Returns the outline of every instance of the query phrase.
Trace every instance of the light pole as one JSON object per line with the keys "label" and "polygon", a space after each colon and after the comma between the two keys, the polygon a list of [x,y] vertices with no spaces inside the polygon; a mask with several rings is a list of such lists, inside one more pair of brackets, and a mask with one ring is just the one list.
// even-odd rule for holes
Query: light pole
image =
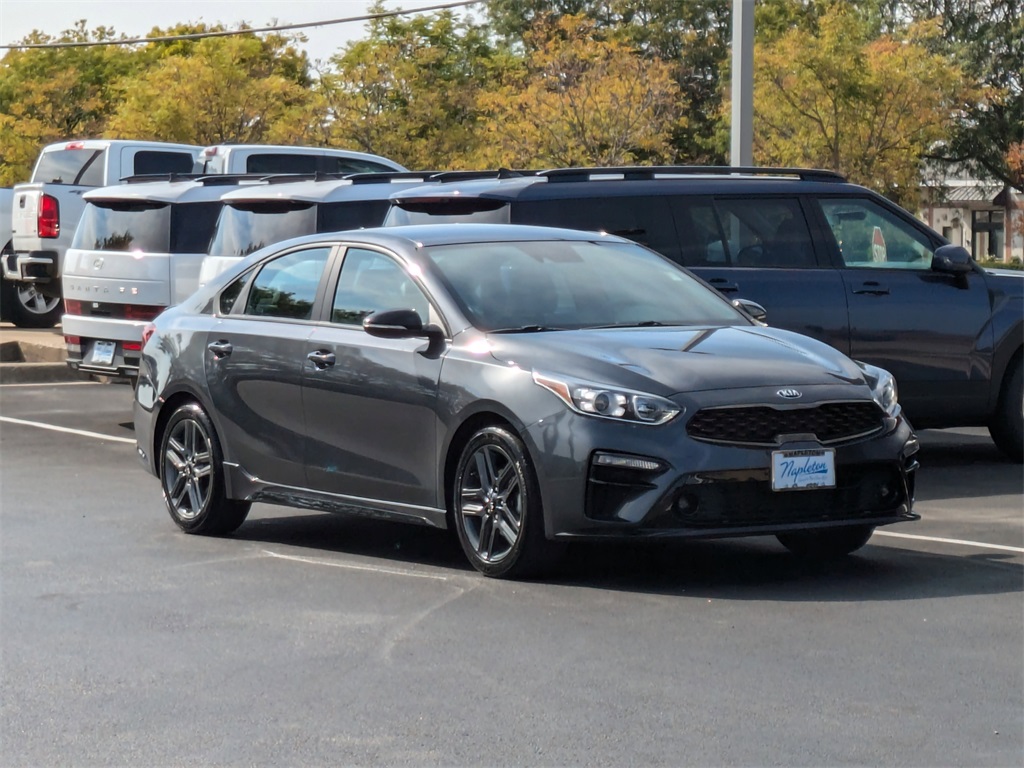
{"label": "light pole", "polygon": [[732,97],[730,166],[749,166],[753,165],[752,148],[754,21],[754,0],[733,0],[732,27],[732,70],[731,93]]}

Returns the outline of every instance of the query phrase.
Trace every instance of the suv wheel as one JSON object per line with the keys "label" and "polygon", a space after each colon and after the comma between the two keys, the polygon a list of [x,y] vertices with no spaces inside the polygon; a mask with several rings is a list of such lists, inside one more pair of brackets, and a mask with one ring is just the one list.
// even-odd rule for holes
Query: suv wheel
{"label": "suv wheel", "polygon": [[996,445],[1013,460],[1020,463],[1024,460],[1024,366],[1019,356],[1006,377],[1000,394],[998,407],[993,419],[989,425],[989,431]]}

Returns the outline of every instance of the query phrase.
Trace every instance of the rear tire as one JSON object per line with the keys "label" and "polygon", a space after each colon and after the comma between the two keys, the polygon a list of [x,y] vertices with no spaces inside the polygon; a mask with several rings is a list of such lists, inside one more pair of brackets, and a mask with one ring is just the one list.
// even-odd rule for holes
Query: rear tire
{"label": "rear tire", "polygon": [[4,313],[12,323],[19,327],[28,328],[52,328],[60,322],[63,309],[60,297],[49,297],[41,293],[34,284],[9,281],[4,279],[5,286],[2,298],[5,305]]}
{"label": "rear tire", "polygon": [[159,457],[160,476],[165,506],[174,521],[185,533],[207,535],[221,535],[233,532],[244,522],[252,504],[226,498],[222,453],[213,425],[204,410],[196,402],[180,406],[171,416],[162,435]]}
{"label": "rear tire", "polygon": [[499,578],[521,578],[537,574],[552,567],[562,548],[546,539],[539,486],[524,445],[519,437],[504,427],[489,426],[476,431],[462,450],[450,490],[454,525],[464,552],[472,565],[484,575]]}
{"label": "rear tire", "polygon": [[993,418],[989,425],[989,431],[997,447],[1017,463],[1024,463],[1024,368],[1021,357],[1018,357],[1013,368],[1006,377],[1001,391],[997,408]]}
{"label": "rear tire", "polygon": [[853,527],[832,528],[784,533],[777,534],[778,541],[792,553],[810,559],[824,560],[845,556],[861,548],[868,542],[874,531],[874,526],[851,526]]}

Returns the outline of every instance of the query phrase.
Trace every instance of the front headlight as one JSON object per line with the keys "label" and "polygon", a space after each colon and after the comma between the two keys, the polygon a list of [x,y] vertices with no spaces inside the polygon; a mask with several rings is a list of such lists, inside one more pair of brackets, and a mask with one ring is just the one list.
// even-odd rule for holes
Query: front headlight
{"label": "front headlight", "polygon": [[659,425],[669,421],[681,412],[681,408],[668,399],[656,395],[583,381],[534,371],[533,378],[535,383],[554,393],[574,411],[586,415],[643,424]]}
{"label": "front headlight", "polygon": [[856,362],[865,375],[866,381],[871,388],[873,398],[889,416],[895,416],[899,411],[897,385],[893,376],[886,370],[866,363]]}

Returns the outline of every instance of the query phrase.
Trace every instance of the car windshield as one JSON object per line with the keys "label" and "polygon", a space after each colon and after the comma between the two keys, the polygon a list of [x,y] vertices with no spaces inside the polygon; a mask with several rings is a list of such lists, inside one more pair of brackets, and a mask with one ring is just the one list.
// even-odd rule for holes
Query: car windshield
{"label": "car windshield", "polygon": [[427,253],[469,319],[477,329],[492,332],[540,332],[586,328],[624,326],[732,325],[750,322],[721,297],[659,254],[632,244],[612,242],[538,241],[531,242],[485,243],[434,246]]}

